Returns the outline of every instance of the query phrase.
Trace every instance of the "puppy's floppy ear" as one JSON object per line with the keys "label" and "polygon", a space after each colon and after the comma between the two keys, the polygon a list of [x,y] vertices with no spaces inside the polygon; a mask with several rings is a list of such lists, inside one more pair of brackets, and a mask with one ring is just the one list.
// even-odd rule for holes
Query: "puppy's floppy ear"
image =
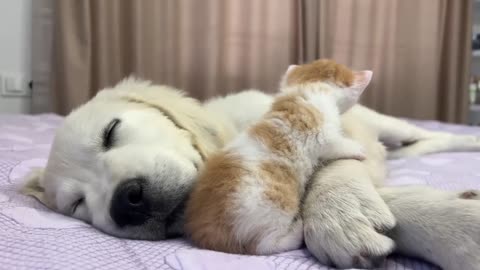
{"label": "puppy's floppy ear", "polygon": [[136,90],[125,92],[121,97],[129,102],[140,103],[156,109],[161,112],[179,128],[187,131],[191,134],[192,144],[198,151],[202,157],[202,159],[206,159],[210,153],[219,149],[233,136],[233,131],[224,125],[217,116],[213,115],[208,111],[196,100],[186,96],[181,92],[175,89],[164,86],[153,86],[147,85]]}
{"label": "puppy's floppy ear", "polygon": [[28,196],[32,196],[34,197],[42,203],[46,205],[48,205],[48,203],[45,196],[44,183],[44,169],[42,168],[35,168],[25,177],[25,181],[24,185],[21,190],[21,193]]}

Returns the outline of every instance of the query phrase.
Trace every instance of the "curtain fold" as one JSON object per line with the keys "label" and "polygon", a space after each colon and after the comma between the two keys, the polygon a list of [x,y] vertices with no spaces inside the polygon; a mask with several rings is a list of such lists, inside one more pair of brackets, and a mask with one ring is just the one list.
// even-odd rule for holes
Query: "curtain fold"
{"label": "curtain fold", "polygon": [[440,53],[441,59],[438,82],[439,101],[437,105],[438,115],[438,119],[453,122],[465,123],[467,119],[469,105],[468,90],[471,73],[470,71],[472,58],[471,45],[473,11],[472,9],[473,3],[467,0],[465,1],[443,1],[441,5],[439,23],[442,30],[440,40],[441,46]]}
{"label": "curtain fold", "polygon": [[425,119],[435,119],[452,122],[466,122],[468,107],[468,88],[471,53],[470,47],[471,29],[471,1],[439,0],[364,0],[360,1],[350,0],[299,0],[300,7],[297,19],[297,30],[303,34],[297,42],[297,54],[299,63],[321,58],[331,58],[356,69],[372,69],[374,74],[372,83],[362,98],[362,103],[381,112],[397,116]]}
{"label": "curtain fold", "polygon": [[306,62],[320,58],[330,58],[357,69],[372,69],[374,73],[372,85],[365,93],[362,102],[373,109],[396,116],[424,119],[435,119],[453,122],[465,122],[467,115],[472,1],[450,0],[287,0],[132,0],[128,1],[108,0],[62,0],[55,3],[52,97],[55,112],[64,114],[88,100],[101,88],[113,85],[126,76],[131,74],[162,84],[172,85],[186,91],[194,97],[202,99],[250,88],[273,92],[277,90],[279,79],[289,64]]}

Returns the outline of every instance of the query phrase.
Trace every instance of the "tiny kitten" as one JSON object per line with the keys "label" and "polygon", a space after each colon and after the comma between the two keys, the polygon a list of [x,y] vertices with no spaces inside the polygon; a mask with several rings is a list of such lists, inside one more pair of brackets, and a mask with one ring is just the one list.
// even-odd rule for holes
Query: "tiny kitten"
{"label": "tiny kitten", "polygon": [[364,159],[363,147],[342,135],[340,115],[354,105],[370,81],[372,75],[371,71],[354,72],[343,66],[328,60],[318,60],[309,64],[289,67],[281,82],[281,92],[277,95],[271,108],[259,121],[237,137],[220,152],[209,158],[201,172],[187,204],[185,229],[192,241],[199,247],[231,253],[250,254],[269,254],[299,248],[303,241],[303,224],[300,212],[300,205],[306,185],[319,163],[336,159]]}

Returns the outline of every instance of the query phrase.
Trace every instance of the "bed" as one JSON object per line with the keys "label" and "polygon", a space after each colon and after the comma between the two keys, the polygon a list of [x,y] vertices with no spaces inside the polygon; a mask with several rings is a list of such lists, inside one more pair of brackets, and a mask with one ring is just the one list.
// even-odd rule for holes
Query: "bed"
{"label": "bed", "polygon": [[[84,223],[52,212],[33,199],[17,193],[23,177],[31,168],[45,165],[46,160],[56,127],[61,123],[62,117],[51,114],[33,116],[25,115],[0,115],[0,269],[175,269],[323,269],[331,269],[321,265],[305,250],[298,250],[272,256],[241,256],[196,249],[182,239],[156,242],[117,239],[104,234]],[[388,185],[425,184],[448,190],[470,188],[480,188],[480,171],[477,167],[480,161],[480,153],[444,153],[421,157],[389,161],[390,172],[388,179]],[[400,270],[415,269],[429,270],[438,268],[425,262],[397,256],[393,256],[387,260],[382,269],[396,269]],[[430,121],[415,121],[414,123],[429,129],[480,135],[480,128],[446,124]]]}

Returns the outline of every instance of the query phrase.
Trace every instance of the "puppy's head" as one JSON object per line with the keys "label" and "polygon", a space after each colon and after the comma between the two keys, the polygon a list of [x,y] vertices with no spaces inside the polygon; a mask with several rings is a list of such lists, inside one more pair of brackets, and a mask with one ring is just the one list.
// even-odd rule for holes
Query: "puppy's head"
{"label": "puppy's head", "polygon": [[229,135],[228,127],[214,115],[209,114],[194,100],[186,97],[181,93],[166,86],[153,86],[147,82],[129,79],[110,89],[103,90],[91,101],[71,113],[57,131],[46,168],[31,173],[24,188],[24,193],[34,196],[53,210],[86,221],[104,232],[121,237],[140,239],[162,239],[182,233],[183,204],[197,175],[197,171],[208,154],[222,146]]}

